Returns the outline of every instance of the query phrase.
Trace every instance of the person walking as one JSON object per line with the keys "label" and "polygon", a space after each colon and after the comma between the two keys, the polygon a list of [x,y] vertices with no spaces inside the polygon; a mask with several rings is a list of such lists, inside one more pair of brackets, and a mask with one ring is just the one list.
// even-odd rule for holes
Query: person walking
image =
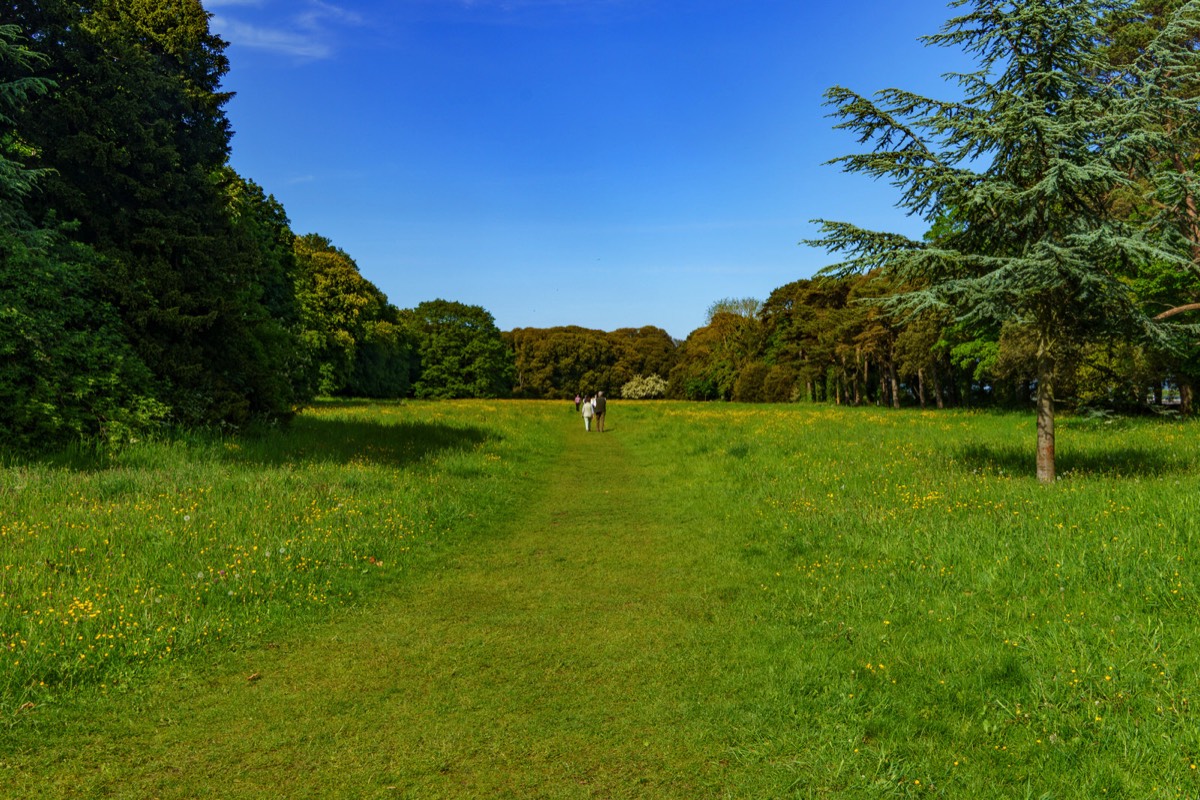
{"label": "person walking", "polygon": [[574,399],[575,407],[577,412],[579,412],[582,399],[581,396],[577,393]]}
{"label": "person walking", "polygon": [[591,431],[591,423],[595,412],[591,396],[583,399],[582,408],[582,413],[585,425],[585,431]]}
{"label": "person walking", "polygon": [[606,399],[604,393],[600,390],[595,399],[594,415],[598,432],[605,432]]}

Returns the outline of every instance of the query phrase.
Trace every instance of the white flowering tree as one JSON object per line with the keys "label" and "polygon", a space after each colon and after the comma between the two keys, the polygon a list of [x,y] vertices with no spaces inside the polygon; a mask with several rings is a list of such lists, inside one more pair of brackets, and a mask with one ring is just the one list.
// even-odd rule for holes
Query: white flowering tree
{"label": "white flowering tree", "polygon": [[659,399],[665,396],[667,389],[667,382],[660,376],[656,374],[646,376],[636,376],[621,387],[621,397],[625,399]]}

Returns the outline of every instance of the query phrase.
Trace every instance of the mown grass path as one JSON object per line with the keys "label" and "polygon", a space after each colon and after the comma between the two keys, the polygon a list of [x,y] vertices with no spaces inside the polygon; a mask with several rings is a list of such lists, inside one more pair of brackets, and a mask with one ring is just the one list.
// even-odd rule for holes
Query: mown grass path
{"label": "mown grass path", "polygon": [[696,697],[688,669],[704,669],[688,624],[700,618],[690,570],[702,553],[678,539],[680,520],[626,450],[620,423],[603,436],[563,422],[561,453],[539,491],[515,521],[500,521],[479,546],[457,554],[379,607],[313,630],[311,638],[244,653],[203,678],[181,674],[148,694],[112,699],[79,725],[74,747],[29,751],[7,770],[17,796],[70,797],[694,797],[714,794],[721,764],[705,749],[705,733],[683,721]]}

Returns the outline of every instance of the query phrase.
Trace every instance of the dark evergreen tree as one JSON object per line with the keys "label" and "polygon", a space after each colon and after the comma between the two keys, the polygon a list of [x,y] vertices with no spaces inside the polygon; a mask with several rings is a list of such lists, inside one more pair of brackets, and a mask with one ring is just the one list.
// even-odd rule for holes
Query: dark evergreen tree
{"label": "dark evergreen tree", "polygon": [[288,345],[277,338],[281,330],[265,321],[266,295],[280,287],[277,277],[264,273],[264,258],[247,250],[245,237],[230,213],[226,164],[230,134],[220,82],[228,68],[223,42],[208,30],[208,15],[198,0],[102,0],[86,5],[58,0],[13,0],[5,6],[45,60],[40,74],[58,83],[52,101],[28,106],[16,120],[38,166],[54,170],[30,208],[43,225],[57,219],[75,224],[73,238],[104,256],[94,280],[99,296],[117,309],[130,341],[155,378],[157,396],[170,406],[175,420],[189,424],[240,422],[252,416],[290,414],[297,396],[276,384],[274,374],[288,369],[274,360]]}
{"label": "dark evergreen tree", "polygon": [[13,123],[13,115],[51,87],[48,81],[25,75],[39,59],[25,47],[15,26],[0,26],[0,298],[0,425],[5,445],[32,449],[87,436],[118,440],[153,421],[164,410],[146,394],[150,376],[127,343],[112,306],[97,300],[94,279],[102,260],[91,248],[70,242],[56,230],[35,228],[23,207],[37,180],[47,177],[23,166],[20,159],[29,149]]}
{"label": "dark evergreen tree", "polygon": [[232,267],[236,267],[237,283],[231,286],[231,308],[242,312],[222,315],[216,319],[214,340],[226,351],[240,354],[236,362],[225,367],[227,379],[246,400],[248,413],[257,417],[285,417],[311,400],[316,388],[313,367],[302,345],[303,333],[300,304],[297,295],[298,268],[294,251],[294,237],[282,205],[255,183],[245,179],[228,167],[218,172],[231,228],[229,246]]}
{"label": "dark evergreen tree", "polygon": [[[1054,481],[1055,364],[1072,347],[1101,336],[1157,334],[1156,327],[1122,279],[1132,263],[1156,260],[1185,269],[1190,260],[1151,241],[1143,228],[1116,214],[1109,200],[1118,190],[1137,188],[1136,177],[1152,170],[1154,154],[1170,147],[1156,121],[1173,84],[1195,74],[1197,51],[1170,52],[1170,41],[1152,45],[1174,68],[1141,70],[1135,81],[1113,78],[1101,53],[1106,41],[1101,25],[1108,15],[1129,9],[1129,3],[1094,0],[957,0],[951,5],[967,9],[925,40],[932,45],[961,47],[977,60],[978,70],[958,76],[962,100],[938,101],[893,88],[881,92],[872,100],[840,87],[826,93],[842,128],[855,132],[873,151],[837,160],[848,170],[890,180],[901,192],[901,206],[932,221],[951,209],[962,226],[933,244],[835,222],[822,222],[822,236],[816,243],[850,257],[832,270],[850,273],[878,268],[902,282],[922,288],[900,295],[895,303],[911,312],[950,307],[966,319],[995,324],[1011,319],[1029,327],[1037,339],[1037,475],[1042,482]],[[1178,14],[1196,15],[1198,3],[1189,1]]]}
{"label": "dark evergreen tree", "polygon": [[23,36],[16,25],[0,25],[0,231],[13,231],[30,226],[24,208],[25,200],[37,179],[46,175],[26,166],[24,161],[30,154],[15,126],[13,116],[26,106],[33,98],[45,96],[53,85],[49,80],[32,76],[32,71],[41,60],[22,42]]}

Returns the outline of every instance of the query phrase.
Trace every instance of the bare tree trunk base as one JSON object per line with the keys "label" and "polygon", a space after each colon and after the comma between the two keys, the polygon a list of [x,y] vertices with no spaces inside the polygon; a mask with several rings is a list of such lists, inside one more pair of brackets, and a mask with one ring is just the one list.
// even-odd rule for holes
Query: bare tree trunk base
{"label": "bare tree trunk base", "polygon": [[1053,362],[1045,353],[1043,348],[1038,357],[1037,416],[1037,450],[1036,465],[1037,479],[1044,484],[1054,483],[1056,479],[1054,406],[1053,387]]}

